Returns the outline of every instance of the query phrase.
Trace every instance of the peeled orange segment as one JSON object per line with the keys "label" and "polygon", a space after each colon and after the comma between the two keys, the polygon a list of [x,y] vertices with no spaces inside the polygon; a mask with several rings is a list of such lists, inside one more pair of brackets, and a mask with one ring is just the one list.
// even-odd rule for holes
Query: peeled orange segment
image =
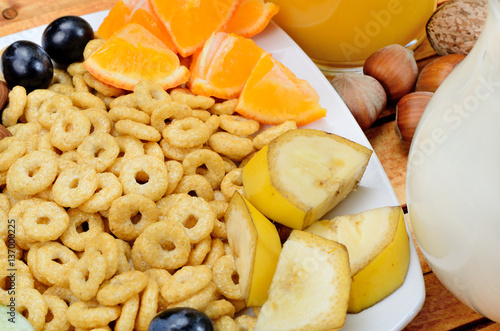
{"label": "peeled orange segment", "polygon": [[125,25],[131,23],[136,23],[141,25],[157,37],[169,48],[173,51],[177,52],[176,48],[173,43],[169,33],[164,25],[156,16],[151,6],[147,0],[127,0],[125,1],[119,0],[104,19],[97,31],[97,35],[102,38],[108,39],[116,32]]}
{"label": "peeled orange segment", "polygon": [[137,83],[144,80],[155,81],[165,89],[172,88],[188,81],[190,73],[188,69],[180,64],[179,57],[150,32],[140,25],[135,23],[130,23],[111,37],[82,64],[92,75],[103,82],[116,87],[132,91]]}
{"label": "peeled orange segment", "polygon": [[260,59],[266,52],[257,46],[254,41],[234,34],[229,34],[224,32],[220,32],[213,35],[209,39],[200,53],[196,55],[194,61],[190,67],[191,75],[188,86],[193,93],[225,99],[237,98],[240,94],[252,70]]}
{"label": "peeled orange segment", "polygon": [[163,22],[170,34],[174,43],[180,54],[184,57],[191,55],[200,50],[212,34],[223,30],[229,20],[234,14],[241,0],[149,0],[158,18]]}
{"label": "peeled orange segment", "polygon": [[267,26],[270,21],[279,11],[279,6],[271,2],[264,3],[264,0],[242,0],[241,4],[237,8],[236,12],[229,22],[226,28],[226,32],[231,32],[249,38],[261,32]]}
{"label": "peeled orange segment", "polygon": [[274,125],[282,123],[288,120],[293,120],[298,125],[304,125],[326,116],[326,110],[319,105],[319,96],[310,84],[305,80],[299,79],[286,67],[269,54],[261,58],[253,70],[240,95],[235,111],[244,116],[258,121],[264,124],[270,124]]}

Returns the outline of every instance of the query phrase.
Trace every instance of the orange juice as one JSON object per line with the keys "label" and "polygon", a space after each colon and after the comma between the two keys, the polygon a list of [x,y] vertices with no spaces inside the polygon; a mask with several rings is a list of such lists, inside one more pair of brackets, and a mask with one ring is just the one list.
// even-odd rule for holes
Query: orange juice
{"label": "orange juice", "polygon": [[332,67],[359,67],[370,54],[385,46],[396,43],[406,46],[410,44],[416,46],[425,36],[425,26],[436,7],[436,0],[270,0],[280,6],[280,11],[274,19],[299,45],[317,64]]}

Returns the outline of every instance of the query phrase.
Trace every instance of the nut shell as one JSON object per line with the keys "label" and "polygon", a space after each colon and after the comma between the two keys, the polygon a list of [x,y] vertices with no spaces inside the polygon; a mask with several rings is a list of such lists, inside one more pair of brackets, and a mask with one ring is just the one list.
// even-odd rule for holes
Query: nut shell
{"label": "nut shell", "polygon": [[468,54],[474,45],[481,32],[485,22],[487,14],[487,0],[452,0],[442,5],[436,10],[428,21],[426,27],[427,36],[432,47],[438,55],[457,54]]}
{"label": "nut shell", "polygon": [[437,89],[445,79],[454,69],[466,56],[462,54],[450,54],[438,58],[429,63],[423,68],[418,77],[415,88],[415,91],[424,91],[435,92]]}
{"label": "nut shell", "polygon": [[396,121],[395,130],[402,143],[405,147],[409,148],[419,121],[427,105],[431,99],[434,93],[425,91],[419,91],[410,93],[401,98],[396,107]]}

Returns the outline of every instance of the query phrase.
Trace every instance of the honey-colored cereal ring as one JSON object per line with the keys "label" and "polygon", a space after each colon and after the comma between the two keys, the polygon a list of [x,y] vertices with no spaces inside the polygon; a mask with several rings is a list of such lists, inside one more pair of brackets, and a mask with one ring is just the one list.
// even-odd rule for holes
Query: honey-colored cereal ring
{"label": "honey-colored cereal ring", "polygon": [[38,142],[37,150],[40,151],[47,151],[52,152],[54,156],[61,155],[65,152],[60,150],[51,143],[51,139],[52,135],[49,132],[44,134],[39,137]]}
{"label": "honey-colored cereal ring", "polygon": [[290,121],[286,121],[278,125],[270,127],[258,134],[254,137],[253,141],[255,148],[259,150],[269,143],[274,139],[282,134],[287,131],[297,128],[296,122],[291,120]]}
{"label": "honey-colored cereal ring", "polygon": [[165,157],[161,148],[158,143],[154,142],[145,142],[144,145],[144,151],[146,155],[150,155],[156,157],[162,161],[165,161]]}
{"label": "honey-colored cereal ring", "polygon": [[39,108],[43,102],[58,94],[52,91],[41,89],[37,89],[27,94],[27,100],[24,113],[27,122],[34,123],[38,122]]}
{"label": "honey-colored cereal ring", "polygon": [[227,315],[231,317],[234,317],[235,311],[235,307],[228,301],[224,299],[219,299],[221,300],[215,300],[208,303],[206,307],[204,307],[203,311],[210,319],[215,320],[222,316]]}
{"label": "honey-colored cereal ring", "polygon": [[71,64],[65,70],[72,76],[81,75],[82,77],[84,73],[88,71],[83,67],[83,62],[75,62]]}
{"label": "honey-colored cereal ring", "polygon": [[0,297],[4,297],[9,295],[11,293],[22,288],[34,288],[34,279],[31,273],[29,267],[21,260],[8,258],[6,255],[5,259],[0,260]]}
{"label": "honey-colored cereal ring", "polygon": [[[47,314],[48,310],[48,306],[44,298],[41,293],[36,290],[32,288],[23,288],[16,291],[16,296],[15,300],[16,310],[20,313],[26,315],[28,320],[35,330],[35,331],[39,331],[43,330],[45,323],[45,318]],[[7,305],[10,302],[5,302],[2,297],[3,304]],[[9,300],[9,297],[4,297],[8,300]]]}
{"label": "honey-colored cereal ring", "polygon": [[105,83],[97,79],[89,73],[87,72],[83,74],[83,78],[86,84],[92,88],[96,91],[107,97],[117,97],[122,95],[126,92],[122,89],[120,89]]}
{"label": "honey-colored cereal ring", "polygon": [[109,227],[111,232],[120,239],[127,241],[135,240],[144,230],[148,226],[158,221],[158,209],[154,201],[144,195],[136,194],[127,194],[114,200],[109,211]]}
{"label": "honey-colored cereal ring", "polygon": [[[192,109],[190,116],[198,119],[204,122],[206,122],[212,115],[209,111],[201,109]],[[213,116],[216,117],[218,116]]]}
{"label": "honey-colored cereal ring", "polygon": [[37,241],[44,242],[58,239],[67,228],[69,224],[69,217],[65,209],[53,202],[47,201],[29,207],[24,214],[23,226],[28,236]]}
{"label": "honey-colored cereal ring", "polygon": [[55,68],[53,72],[53,76],[51,84],[53,84],[52,85],[57,83],[67,85],[72,86],[72,77],[65,70],[61,69]]}
{"label": "honey-colored cereal ring", "polygon": [[7,185],[8,189],[24,195],[34,195],[44,190],[52,184],[56,178],[58,171],[58,163],[56,157],[51,153],[47,151],[34,151],[18,159],[9,170],[7,174]]}
{"label": "honey-colored cereal ring", "polygon": [[133,93],[129,93],[131,94],[126,94],[113,99],[110,103],[109,106],[110,109],[114,107],[121,106],[133,108],[137,108],[139,107],[137,103],[136,95]]}
{"label": "honey-colored cereal ring", "polygon": [[69,321],[73,326],[90,329],[107,325],[112,321],[116,320],[120,316],[121,310],[120,306],[107,307],[99,305],[96,301],[92,300],[93,301],[79,301],[71,304],[67,310],[66,315]]}
{"label": "honey-colored cereal ring", "polygon": [[211,148],[217,153],[222,154],[226,156],[230,159],[235,161],[239,161],[249,154],[253,151],[253,143],[250,139],[243,137],[238,136],[225,132],[215,132],[209,139],[208,143]]}
{"label": "honey-colored cereal ring", "polygon": [[185,265],[192,266],[196,266],[201,265],[209,252],[211,248],[212,240],[213,239],[209,236],[203,239],[203,240],[196,244],[195,244],[190,253],[187,264]]}
{"label": "honey-colored cereal ring", "polygon": [[131,258],[131,248],[128,243],[120,239],[116,239],[116,241],[118,245],[119,251],[119,255],[118,260],[119,258],[118,267],[116,273],[116,274],[120,274],[132,270],[132,266],[130,262],[129,261]]}
{"label": "honey-colored cereal ring", "polygon": [[88,59],[94,52],[104,44],[105,40],[100,38],[96,38],[91,40],[86,44],[86,45],[83,52],[83,56],[84,60]]}
{"label": "honey-colored cereal ring", "polygon": [[56,296],[60,298],[68,305],[70,305],[76,302],[80,301],[80,299],[75,296],[69,288],[55,285],[53,285],[45,290],[43,294],[44,295],[52,295]]}
{"label": "honey-colored cereal ring", "polygon": [[162,104],[167,103],[171,101],[171,99],[167,92],[158,84],[151,81],[146,80],[138,83],[134,88],[134,94],[136,98],[139,108],[150,115],[152,115],[154,109],[158,107]]}
{"label": "honey-colored cereal ring", "polygon": [[225,165],[223,160],[219,154],[207,149],[198,149],[186,155],[182,162],[184,170],[184,174],[189,175],[199,174],[205,177],[211,185],[213,189],[217,188],[220,184],[225,174]]}
{"label": "honey-colored cereal ring", "polygon": [[213,98],[200,95],[195,95],[189,90],[185,88],[175,88],[170,91],[170,96],[172,99],[174,101],[187,104],[190,108],[195,109],[209,109],[215,104],[215,100]]}
{"label": "honey-colored cereal ring", "polygon": [[132,265],[135,270],[146,271],[152,268],[142,257],[141,251],[136,247],[134,250],[132,246],[131,259]]}
{"label": "honey-colored cereal ring", "polygon": [[125,159],[130,158],[137,156],[144,155],[145,153],[144,149],[143,144],[140,140],[134,137],[126,135],[128,136],[121,136],[115,137],[117,143],[120,149],[120,152],[114,163],[106,170],[111,172],[118,177],[122,168],[123,162]]}
{"label": "honey-colored cereal ring", "polygon": [[38,134],[41,132],[42,128],[41,123],[40,125],[37,121],[36,123],[19,123],[15,124],[12,126],[8,127],[8,131],[10,131],[12,135],[22,140],[27,140],[32,135]]}
{"label": "honey-colored cereal ring", "polygon": [[180,119],[173,122],[162,131],[162,136],[172,145],[179,148],[193,148],[202,145],[207,142],[210,137],[210,131],[203,121],[193,117],[187,117],[189,118]]}
{"label": "honey-colored cereal ring", "polygon": [[85,250],[85,254],[89,253],[93,250],[97,250],[102,254],[106,261],[106,268],[105,279],[109,279],[115,274],[118,267],[119,259],[119,249],[118,244],[114,237],[107,232],[103,232],[96,236],[91,239],[87,244]]}
{"label": "honey-colored cereal ring", "polygon": [[[145,155],[125,159],[123,163],[119,178],[122,184],[124,193],[129,194],[135,193],[144,195],[154,201],[158,200],[166,193],[168,186],[168,172],[165,163],[153,156]],[[138,183],[138,174],[146,174],[146,182],[142,183]]]}
{"label": "honey-colored cereal ring", "polygon": [[214,326],[215,330],[220,331],[239,331],[238,327],[236,323],[231,317],[227,315],[223,315],[214,321]]}
{"label": "honey-colored cereal ring", "polygon": [[23,156],[26,150],[26,145],[23,141],[16,137],[6,137],[0,140],[0,171],[7,171],[11,166],[17,160]]}
{"label": "honey-colored cereal ring", "polygon": [[[77,74],[72,77],[72,82],[74,87],[73,92],[83,92],[90,93],[90,88],[85,81],[82,74],[81,74]],[[87,74],[85,73],[87,72],[83,73],[83,74]]]}
{"label": "honey-colored cereal ring", "polygon": [[44,292],[43,297],[48,307],[48,311],[47,316],[52,318],[48,321],[46,320],[43,330],[50,331],[64,331],[69,330],[71,326],[69,322],[66,317],[66,313],[68,306],[65,301],[57,296],[53,295],[46,295]]}
{"label": "honey-colored cereal ring", "polygon": [[205,123],[209,130],[210,135],[211,135],[215,132],[216,132],[220,125],[220,120],[219,116],[215,115],[211,115],[205,122]]}
{"label": "honey-colored cereal ring", "polygon": [[38,268],[37,263],[36,253],[39,248],[47,244],[48,243],[36,243],[32,244],[27,252],[26,256],[27,264],[35,280],[43,284],[48,286],[53,285],[39,272]]}
{"label": "honey-colored cereal ring", "polygon": [[211,185],[205,177],[195,174],[197,175],[193,175],[183,176],[181,180],[175,189],[173,193],[186,193],[190,194],[194,192],[198,198],[199,197],[206,199],[204,200],[211,201],[213,198],[213,194],[214,192]]}
{"label": "honey-colored cereal ring", "polygon": [[166,301],[172,303],[184,300],[192,296],[209,285],[212,278],[212,270],[207,266],[185,266],[174,273],[172,277],[168,279],[166,283],[162,284],[161,289],[161,294]]}
{"label": "honey-colored cereal ring", "polygon": [[234,113],[238,99],[234,98],[236,99],[231,99],[216,103],[211,107],[209,109],[210,112],[215,115],[221,115],[223,114],[230,115]]}
{"label": "honey-colored cereal ring", "polygon": [[16,236],[15,240],[18,245],[23,249],[28,250],[31,244],[34,244],[36,241],[29,237],[26,233],[23,226],[24,214],[28,208],[42,202],[46,200],[35,198],[31,198],[29,199],[21,200],[15,203],[12,207],[9,212],[9,219],[14,220],[16,225]]}
{"label": "honey-colored cereal ring", "polygon": [[[67,287],[69,283],[68,274],[78,260],[78,258],[75,253],[65,246],[57,242],[50,242],[36,250],[36,264],[35,266],[43,277],[52,284]],[[58,259],[61,263],[56,262]]]}
{"label": "honey-colored cereal ring", "polygon": [[84,251],[87,243],[94,237],[104,231],[104,227],[102,219],[100,215],[96,213],[88,213],[84,212],[79,209],[74,209],[72,208],[67,211],[69,218],[69,224],[66,230],[61,234],[60,239],[64,245],[75,251]]}
{"label": "honey-colored cereal ring", "polygon": [[59,94],[68,96],[76,90],[73,88],[75,87],[58,83],[56,84],[54,84],[48,87],[47,90],[55,92]]}
{"label": "honey-colored cereal ring", "polygon": [[7,195],[3,193],[0,193],[0,210],[2,210],[8,213],[11,207],[10,201]]}
{"label": "honey-colored cereal ring", "polygon": [[167,168],[168,174],[168,186],[167,190],[165,194],[167,196],[171,194],[175,189],[182,178],[184,173],[184,169],[182,164],[179,162],[174,160],[170,160],[165,163]]}
{"label": "honey-colored cereal ring", "polygon": [[111,206],[114,200],[120,197],[123,191],[122,186],[119,180],[113,173],[107,172],[97,174],[98,185],[95,192],[92,197],[79,206],[78,208],[83,211],[87,213],[95,213],[101,211],[108,210]]}
{"label": "honey-colored cereal ring", "polygon": [[216,261],[213,267],[213,280],[216,286],[219,293],[230,299],[242,299],[243,295],[239,284],[235,284],[232,277],[236,274],[236,270],[233,257],[230,255],[224,255]]}
{"label": "honey-colored cereal ring", "polygon": [[162,139],[160,142],[160,146],[166,158],[169,159],[178,161],[182,161],[186,155],[195,150],[201,148],[201,146],[197,146],[193,148],[185,149],[176,147],[170,144],[166,139]]}
{"label": "honey-colored cereal ring", "polygon": [[68,151],[77,148],[88,135],[89,135],[91,126],[89,119],[80,111],[65,111],[56,118],[50,129],[50,141],[52,145],[62,151]]}
{"label": "honey-colored cereal ring", "polygon": [[38,122],[45,128],[50,129],[50,128],[57,117],[67,111],[73,110],[73,104],[70,98],[62,94],[58,94],[46,100],[40,105],[38,118]]}
{"label": "honey-colored cereal ring", "polygon": [[106,133],[110,133],[111,131],[112,124],[107,112],[101,109],[95,108],[90,108],[82,110],[82,111],[89,120],[91,125],[90,133],[101,132]]}
{"label": "honey-colored cereal ring", "polygon": [[100,286],[103,282],[105,278],[106,268],[106,260],[99,251],[94,250],[85,254],[84,254],[70,271],[68,276],[69,282],[69,287],[74,295],[78,298],[85,301],[91,300],[98,292]]}
{"label": "honey-colored cereal ring", "polygon": [[19,85],[13,87],[8,96],[8,102],[2,113],[2,121],[3,125],[7,127],[12,126],[16,124],[23,114],[27,103],[27,98],[26,89]]}
{"label": "honey-colored cereal ring", "polygon": [[[169,221],[160,221],[147,227],[136,240],[132,248],[132,252],[139,251],[141,256],[150,266],[158,268],[163,268],[168,270],[172,269],[176,269],[183,266],[187,262],[191,248],[190,240],[184,228],[181,226]],[[163,248],[172,245],[176,248],[170,249]]]}
{"label": "honey-colored cereal ring", "polygon": [[237,168],[230,171],[222,180],[220,187],[223,194],[229,199],[233,196],[234,192],[237,191],[242,195],[244,195],[244,191],[242,177],[242,168]]}
{"label": "honey-colored cereal ring", "polygon": [[[3,245],[0,243],[1,246],[5,245],[5,241],[8,240],[9,226],[8,212],[0,208],[0,240],[3,244]],[[13,237],[11,241],[15,243],[15,239],[12,234],[12,238]]]}
{"label": "honey-colored cereal ring", "polygon": [[115,129],[119,134],[124,135],[130,135],[135,137],[141,140],[152,141],[161,141],[161,136],[160,132],[153,127],[145,124],[140,123],[127,119],[123,119],[115,123]]}
{"label": "honey-colored cereal ring", "polygon": [[68,95],[72,101],[74,106],[81,109],[96,108],[107,110],[107,108],[103,100],[89,92],[80,92],[76,91]]}
{"label": "honey-colored cereal ring", "polygon": [[159,290],[159,286],[155,280],[149,277],[148,282],[146,287],[142,293],[140,306],[137,315],[135,326],[135,330],[140,331],[148,331],[148,328],[151,321],[157,314],[159,298],[160,297]]}
{"label": "honey-colored cereal ring", "polygon": [[257,121],[250,119],[237,115],[229,115],[223,114],[219,116],[220,120],[220,128],[232,134],[239,136],[244,136],[251,135],[255,133],[260,129],[260,125]]}
{"label": "honey-colored cereal ring", "polygon": [[198,197],[185,196],[167,211],[167,219],[180,224],[184,227],[191,242],[191,244],[195,244],[201,241],[205,238],[209,236],[212,231],[216,215],[206,200]]}
{"label": "honey-colored cereal ring", "polygon": [[207,286],[195,294],[188,298],[184,300],[177,302],[169,304],[167,308],[183,307],[187,307],[196,309],[201,310],[211,301],[212,301],[216,294],[217,289],[213,282],[209,282],[208,286]]}
{"label": "honey-colored cereal ring", "polygon": [[207,255],[203,263],[203,264],[213,268],[213,267],[218,259],[224,255],[224,245],[222,241],[218,238],[213,238],[212,240],[211,249]]}
{"label": "honey-colored cereal ring", "polygon": [[106,306],[114,306],[125,302],[142,291],[148,283],[149,279],[142,271],[132,270],[115,276],[101,285],[96,297],[99,303]]}
{"label": "honey-colored cereal ring", "polygon": [[122,306],[121,313],[119,318],[116,321],[114,331],[130,331],[134,330],[135,322],[139,308],[140,302],[140,298],[139,293],[131,298],[126,302]]}
{"label": "honey-colored cereal ring", "polygon": [[156,202],[157,207],[159,212],[159,217],[165,219],[169,209],[173,206],[177,204],[178,201],[184,197],[189,195],[185,193],[178,193],[174,194],[170,194],[166,195],[161,199]]}
{"label": "honey-colored cereal ring", "polygon": [[98,186],[97,175],[95,169],[87,165],[77,165],[77,166],[64,169],[59,175],[53,185],[52,192],[53,192],[54,200],[61,206],[66,207],[75,208],[91,198]]}
{"label": "honey-colored cereal ring", "polygon": [[160,132],[161,132],[166,128],[167,124],[171,122],[176,119],[182,119],[188,117],[191,113],[191,108],[185,104],[171,101],[173,102],[163,103],[154,108],[151,115],[151,125],[155,128]]}
{"label": "honey-colored cereal ring", "polygon": [[77,148],[78,164],[86,164],[94,168],[98,172],[102,172],[110,166],[112,165],[118,155],[119,155],[120,149],[114,137],[107,133],[101,132],[95,132],[91,135],[86,137]]}
{"label": "honey-colored cereal ring", "polygon": [[108,113],[111,120],[115,122],[126,119],[136,122],[148,125],[151,121],[151,116],[146,113],[142,111],[135,108],[128,107],[122,106],[115,106],[110,109]]}

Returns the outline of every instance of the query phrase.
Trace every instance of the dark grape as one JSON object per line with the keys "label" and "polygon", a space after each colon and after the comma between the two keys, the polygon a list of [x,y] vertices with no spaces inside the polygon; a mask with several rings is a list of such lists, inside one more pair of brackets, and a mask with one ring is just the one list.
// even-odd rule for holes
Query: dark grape
{"label": "dark grape", "polygon": [[198,310],[190,308],[171,308],[159,313],[151,322],[147,331],[213,331],[214,327],[210,318],[202,312]]}

